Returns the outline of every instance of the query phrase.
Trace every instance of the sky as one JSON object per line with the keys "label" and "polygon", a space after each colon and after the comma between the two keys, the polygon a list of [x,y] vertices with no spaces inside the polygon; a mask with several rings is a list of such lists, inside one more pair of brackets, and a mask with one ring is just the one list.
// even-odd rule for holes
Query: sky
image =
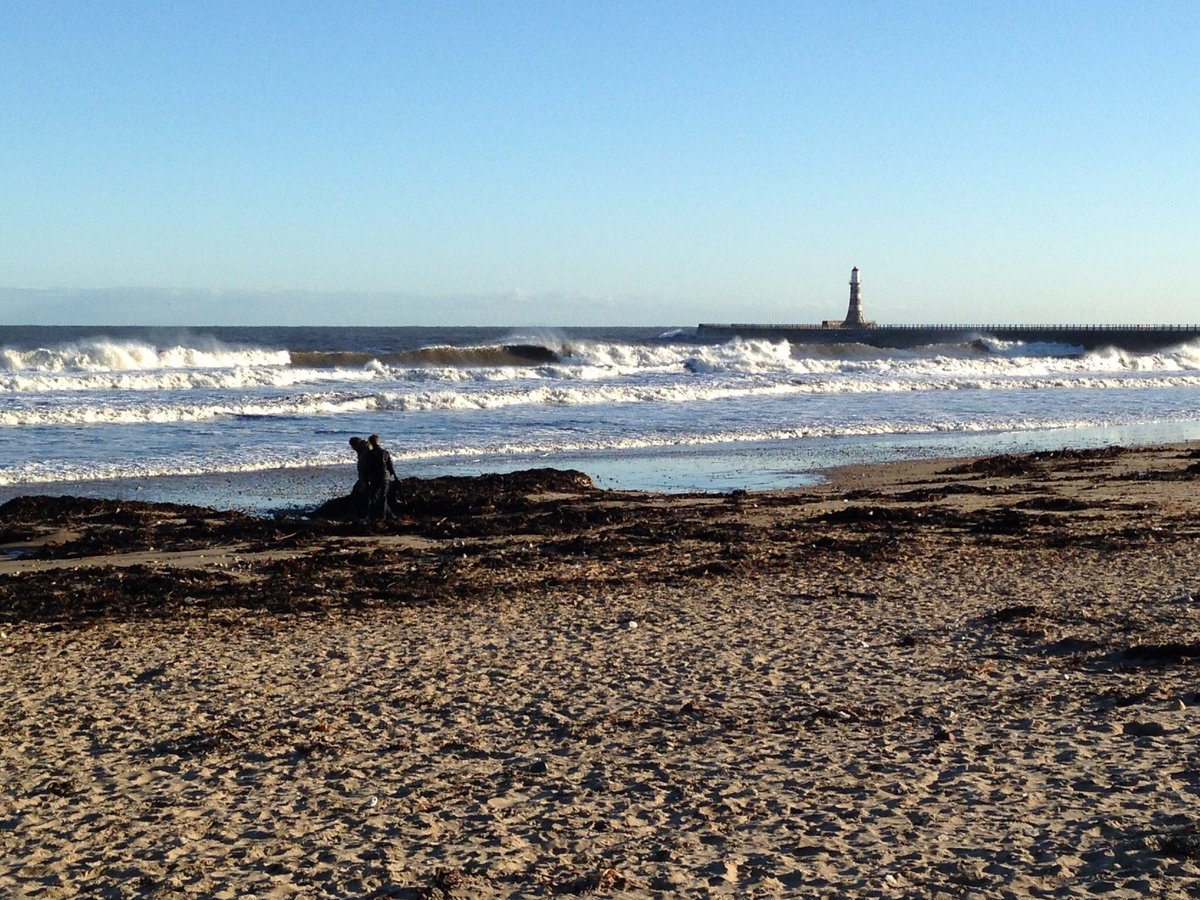
{"label": "sky", "polygon": [[1190,0],[979,0],[946,2],[581,0],[389,2],[96,2],[4,0],[0,13],[0,324],[690,325],[699,322],[811,322],[845,315],[850,268],[861,267],[866,317],[885,322],[1200,322],[1200,4]]}

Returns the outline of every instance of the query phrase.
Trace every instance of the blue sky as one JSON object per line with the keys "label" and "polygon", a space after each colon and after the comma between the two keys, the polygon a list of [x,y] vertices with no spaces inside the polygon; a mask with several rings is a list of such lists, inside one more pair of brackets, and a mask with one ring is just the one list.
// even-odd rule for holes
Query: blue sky
{"label": "blue sky", "polygon": [[880,322],[1191,322],[1200,312],[1200,2],[1031,2],[598,2],[28,2],[0,4],[0,174],[0,324],[693,324],[699,321],[810,322],[844,314],[850,266],[863,269],[865,312]]}

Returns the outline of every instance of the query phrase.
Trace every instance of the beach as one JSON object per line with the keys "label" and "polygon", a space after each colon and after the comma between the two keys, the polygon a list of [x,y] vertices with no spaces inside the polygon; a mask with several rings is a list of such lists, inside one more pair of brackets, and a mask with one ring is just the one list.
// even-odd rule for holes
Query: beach
{"label": "beach", "polygon": [[825,482],[784,491],[669,494],[598,490],[584,474],[551,470],[408,483],[400,518],[391,524],[282,518],[128,501],[20,497],[0,507],[0,673],[6,692],[0,715],[0,894],[17,897],[225,897],[864,896],[1194,896],[1200,876],[1200,443],[904,462],[839,469]]}

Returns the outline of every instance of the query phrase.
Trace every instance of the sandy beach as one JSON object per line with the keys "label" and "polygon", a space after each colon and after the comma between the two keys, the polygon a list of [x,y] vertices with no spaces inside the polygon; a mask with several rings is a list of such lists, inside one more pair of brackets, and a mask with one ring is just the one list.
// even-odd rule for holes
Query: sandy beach
{"label": "sandy beach", "polygon": [[404,515],[394,524],[263,518],[197,508],[64,498],[19,498],[0,507],[0,768],[0,895],[16,897],[537,897],[578,894],[672,897],[1197,896],[1200,856],[1200,444],[894,464],[835,472],[828,484],[782,493],[668,496],[595,490],[583,475],[550,471],[406,484]]}

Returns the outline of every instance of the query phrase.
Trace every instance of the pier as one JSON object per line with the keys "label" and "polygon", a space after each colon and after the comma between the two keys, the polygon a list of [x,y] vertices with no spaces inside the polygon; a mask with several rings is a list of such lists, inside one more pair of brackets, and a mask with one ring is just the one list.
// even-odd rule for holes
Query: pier
{"label": "pier", "polygon": [[863,319],[859,271],[856,266],[851,273],[849,306],[846,318],[815,324],[756,324],[740,323],[722,324],[700,323],[696,335],[705,338],[725,338],[740,337],[822,344],[855,343],[882,348],[903,349],[939,344],[962,343],[991,339],[1009,342],[1060,344],[1087,351],[1110,347],[1136,352],[1156,351],[1200,339],[1200,325],[1123,325],[1109,324],[1087,325],[983,324],[911,324],[881,325]]}
{"label": "pier", "polygon": [[789,341],[793,343],[855,343],[882,348],[902,349],[949,343],[968,343],[989,338],[1012,342],[1060,344],[1090,350],[1111,347],[1137,352],[1160,350],[1200,338],[1200,325],[1031,325],[1009,324],[919,325],[874,325],[859,327],[812,325],[719,324],[701,323],[697,330],[698,337],[723,338],[739,337]]}

